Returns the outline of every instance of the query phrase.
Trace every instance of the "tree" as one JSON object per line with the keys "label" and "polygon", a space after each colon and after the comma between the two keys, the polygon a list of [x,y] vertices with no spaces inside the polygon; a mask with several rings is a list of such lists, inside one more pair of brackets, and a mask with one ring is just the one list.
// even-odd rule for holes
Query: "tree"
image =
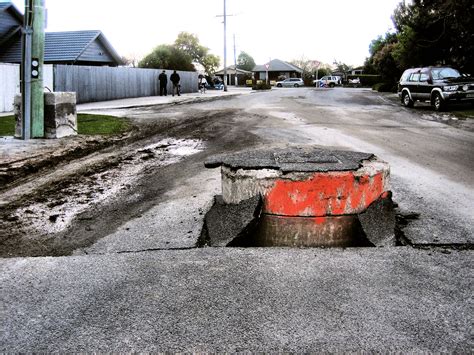
{"label": "tree", "polygon": [[305,57],[303,56],[299,59],[295,59],[289,62],[292,64],[298,67],[303,70],[302,77],[307,80],[312,79],[313,74],[315,73],[318,68],[314,61],[313,60],[309,60]]}
{"label": "tree", "polygon": [[472,33],[472,23],[474,23],[474,8],[471,0],[413,0],[413,4],[400,3],[395,10],[392,19],[398,34],[399,44],[395,50],[395,57],[403,66],[425,66],[437,64],[451,65],[467,72],[474,73],[474,37]]}
{"label": "tree", "polygon": [[169,69],[176,70],[191,71],[195,71],[195,67],[192,63],[192,58],[185,52],[179,49],[174,46],[165,44],[157,47],[149,54],[142,59],[139,63],[139,67],[144,68]]}
{"label": "tree", "polygon": [[137,55],[135,53],[124,56],[121,57],[124,66],[127,66],[135,68],[138,67],[139,60]]}
{"label": "tree", "polygon": [[368,74],[377,73],[381,75],[383,81],[392,85],[399,79],[402,70],[395,57],[395,53],[398,43],[398,38],[396,34],[388,32],[383,36],[379,36],[370,43],[369,48],[370,57],[366,59],[364,67],[364,72]]}
{"label": "tree", "polygon": [[352,66],[346,64],[342,62],[337,62],[339,61],[334,60],[334,64],[336,65],[336,70],[339,72],[345,73],[352,69]]}
{"label": "tree", "polygon": [[181,32],[173,45],[163,44],[158,46],[138,63],[138,67],[147,68],[167,69],[189,71],[196,71],[194,63],[201,64],[207,74],[211,75],[215,72],[219,64],[219,57],[208,53],[208,48],[199,44],[199,39],[195,35],[185,32]]}
{"label": "tree", "polygon": [[198,37],[196,35],[185,32],[181,32],[175,41],[174,46],[185,53],[193,59],[191,60],[201,65],[202,65],[207,75],[212,76],[216,70],[219,64],[220,60],[218,56],[209,53],[209,48],[206,47],[200,44]]}
{"label": "tree", "polygon": [[248,71],[252,71],[256,64],[252,56],[251,56],[247,53],[243,51],[239,54],[239,55],[237,59],[237,68],[240,69]]}
{"label": "tree", "polygon": [[370,57],[365,60],[365,72],[375,71],[382,75],[384,82],[394,85],[399,78],[402,71],[410,67],[420,67],[440,64],[453,66],[465,72],[474,74],[474,37],[472,33],[472,24],[474,20],[474,7],[471,0],[413,0],[412,3],[402,2],[397,6],[392,17],[396,32],[380,36],[371,42],[369,47]]}

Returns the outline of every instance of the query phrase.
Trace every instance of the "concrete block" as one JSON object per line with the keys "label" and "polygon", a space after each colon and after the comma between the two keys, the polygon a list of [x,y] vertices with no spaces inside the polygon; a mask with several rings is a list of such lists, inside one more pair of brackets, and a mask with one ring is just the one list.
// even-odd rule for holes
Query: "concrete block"
{"label": "concrete block", "polygon": [[[286,149],[267,149],[251,152],[243,152],[232,155],[216,156],[206,161],[206,166],[212,168],[220,165],[222,178],[222,198],[224,204],[237,204],[256,196],[261,196],[263,201],[262,211],[256,233],[252,236],[252,240],[234,241],[234,245],[243,246],[336,247],[394,245],[393,206],[384,200],[390,193],[389,179],[390,175],[389,164],[368,153],[325,150],[312,147],[292,148]],[[370,210],[361,217],[368,232],[369,240],[358,216],[368,210],[370,205]],[[381,204],[373,204],[379,200]]]}
{"label": "concrete block", "polygon": [[46,92],[44,95],[44,100],[45,104],[44,113],[45,138],[61,138],[63,137],[77,134],[77,122],[76,99],[76,92]]}
{"label": "concrete block", "polygon": [[374,157],[369,160],[364,160],[359,169],[352,171],[314,172],[299,172],[285,173],[277,169],[233,169],[222,165],[222,191],[224,202],[229,203],[237,203],[258,194],[263,196],[264,203],[263,212],[270,214],[290,216],[319,216],[356,214],[364,211],[385,192],[389,190],[389,164]]}
{"label": "concrete block", "polygon": [[21,95],[15,95],[14,99],[14,103],[13,110],[15,118],[15,138],[21,138],[22,136],[22,110],[21,99]]}
{"label": "concrete block", "polygon": [[[77,121],[76,100],[76,96],[75,92],[44,92],[44,116],[45,138],[51,138],[49,139],[60,138],[77,134]],[[14,101],[14,112],[16,121],[15,130],[15,137],[21,138],[22,132],[22,120],[21,99],[21,95],[16,95]]]}

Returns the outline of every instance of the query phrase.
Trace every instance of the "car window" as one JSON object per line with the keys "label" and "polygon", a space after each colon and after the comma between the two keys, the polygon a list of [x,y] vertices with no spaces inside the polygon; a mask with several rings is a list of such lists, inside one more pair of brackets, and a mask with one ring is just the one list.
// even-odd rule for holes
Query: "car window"
{"label": "car window", "polygon": [[410,77],[409,81],[413,82],[418,81],[419,81],[420,75],[420,73],[413,73]]}
{"label": "car window", "polygon": [[422,73],[421,72],[419,81],[428,81],[429,77],[428,73]]}
{"label": "car window", "polygon": [[407,81],[411,73],[412,72],[408,70],[403,73],[401,78],[400,81]]}
{"label": "car window", "polygon": [[456,70],[452,68],[435,68],[433,69],[432,70],[432,76],[434,80],[440,79],[453,78],[457,78],[461,76],[459,72]]}

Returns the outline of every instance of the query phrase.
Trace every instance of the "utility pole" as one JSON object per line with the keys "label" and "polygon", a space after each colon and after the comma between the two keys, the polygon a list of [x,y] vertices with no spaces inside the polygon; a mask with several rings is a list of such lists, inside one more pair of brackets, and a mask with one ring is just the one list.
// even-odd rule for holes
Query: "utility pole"
{"label": "utility pole", "polygon": [[45,22],[44,0],[33,0],[33,26],[32,49],[31,53],[32,57],[32,68],[31,77],[32,75],[31,91],[32,111],[31,109],[32,135],[33,138],[40,138],[44,137],[44,87],[43,83],[44,53],[44,48],[45,36],[44,32]]}
{"label": "utility pole", "polygon": [[227,68],[226,64],[227,62],[226,43],[226,20],[227,16],[226,11],[226,0],[223,0],[224,2],[223,16],[224,36],[224,91],[227,91]]}
{"label": "utility pole", "polygon": [[[226,30],[227,24],[227,16],[234,16],[233,14],[229,15],[227,15],[226,10],[226,0],[223,0],[224,9],[223,14],[224,15],[218,15],[215,17],[223,17],[224,33],[224,91],[227,91],[227,39],[227,34],[226,36],[227,28]],[[235,42],[235,36],[234,38],[234,44]]]}
{"label": "utility pole", "polygon": [[235,71],[234,82],[236,88],[238,85],[237,72],[236,55],[236,48],[235,33],[233,34],[233,38],[234,60],[234,73]]}
{"label": "utility pole", "polygon": [[31,138],[42,138],[44,135],[44,105],[43,82],[44,42],[44,0],[26,0],[25,5],[25,10],[23,34],[22,62],[21,75],[22,105],[22,139],[27,140]]}
{"label": "utility pole", "polygon": [[22,45],[22,55],[21,78],[21,88],[22,106],[21,110],[22,122],[22,140],[29,140],[31,137],[31,75],[30,71],[31,67],[31,60],[32,28],[32,0],[26,0],[25,5],[25,9],[23,30],[22,34],[23,38]]}

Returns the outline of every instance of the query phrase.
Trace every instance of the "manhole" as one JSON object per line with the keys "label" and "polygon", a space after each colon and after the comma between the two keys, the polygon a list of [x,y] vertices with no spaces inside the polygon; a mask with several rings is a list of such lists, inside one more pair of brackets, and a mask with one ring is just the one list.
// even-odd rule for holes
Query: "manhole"
{"label": "manhole", "polygon": [[[393,227],[387,227],[389,232],[381,231],[380,226],[389,225],[395,220],[389,187],[389,165],[372,154],[357,152],[326,150],[310,147],[299,147],[283,149],[267,149],[213,157],[206,162],[206,167],[212,168],[220,166],[222,174],[222,194],[208,216],[201,244],[220,246],[274,246],[297,247],[344,247],[386,245],[395,243]],[[230,227],[233,220],[237,220],[234,227]]]}

